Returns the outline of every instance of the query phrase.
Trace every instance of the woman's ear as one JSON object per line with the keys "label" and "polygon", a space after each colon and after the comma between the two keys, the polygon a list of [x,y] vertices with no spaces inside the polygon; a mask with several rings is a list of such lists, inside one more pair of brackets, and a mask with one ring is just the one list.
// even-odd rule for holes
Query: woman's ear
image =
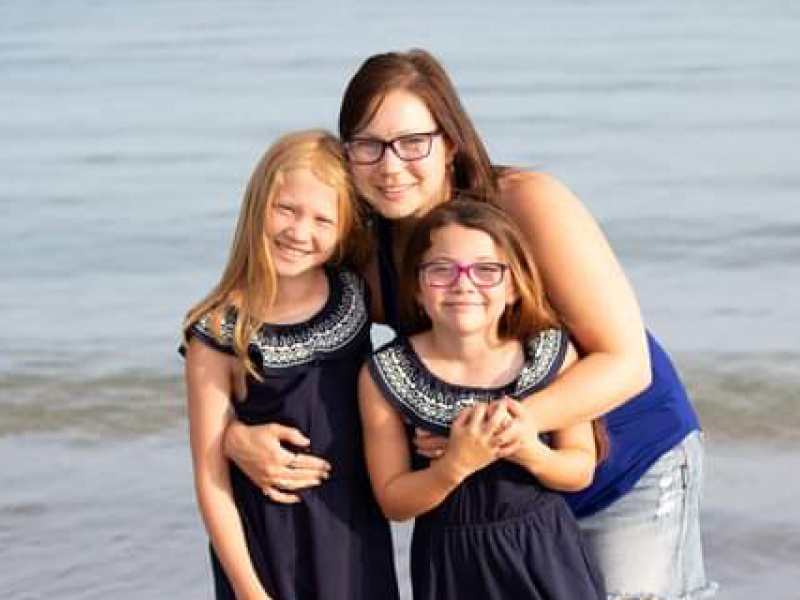
{"label": "woman's ear", "polygon": [[458,148],[455,144],[445,137],[444,140],[445,146],[445,150],[446,164],[452,168],[453,163],[458,152]]}

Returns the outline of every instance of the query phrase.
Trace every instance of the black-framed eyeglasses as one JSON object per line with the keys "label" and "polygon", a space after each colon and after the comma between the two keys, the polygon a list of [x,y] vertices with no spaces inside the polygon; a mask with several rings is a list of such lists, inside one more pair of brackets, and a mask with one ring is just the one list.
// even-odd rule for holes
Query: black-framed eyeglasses
{"label": "black-framed eyeglasses", "polygon": [[387,148],[390,148],[397,157],[405,161],[415,161],[428,157],[431,151],[434,137],[442,133],[439,129],[432,131],[406,134],[387,141],[374,138],[354,138],[348,141],[344,145],[348,157],[353,164],[364,165],[377,164],[383,157]]}
{"label": "black-framed eyeglasses", "polygon": [[497,286],[503,281],[504,274],[509,267],[506,263],[490,262],[458,263],[446,261],[435,261],[421,264],[418,269],[426,285],[435,288],[449,287],[455,284],[463,272],[477,288],[489,288]]}

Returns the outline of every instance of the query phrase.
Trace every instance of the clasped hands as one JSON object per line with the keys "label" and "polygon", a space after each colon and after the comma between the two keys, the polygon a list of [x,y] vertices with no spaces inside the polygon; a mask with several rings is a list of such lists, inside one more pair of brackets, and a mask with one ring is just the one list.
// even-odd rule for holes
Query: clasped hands
{"label": "clasped hands", "polygon": [[520,463],[525,461],[535,444],[539,444],[538,431],[534,422],[527,414],[521,403],[509,397],[488,403],[478,403],[461,410],[451,426],[449,437],[439,436],[421,429],[415,431],[414,443],[417,453],[432,460],[447,460],[462,477],[480,469],[499,459],[504,459]]}
{"label": "clasped hands", "polygon": [[[413,442],[417,453],[432,460],[442,459],[446,454],[456,469],[465,474],[475,471],[501,458],[521,464],[539,441],[537,428],[520,403],[512,398],[506,397],[489,404],[479,403],[461,410],[451,428],[450,437],[438,436],[417,428]],[[253,427],[234,421],[228,427],[224,441],[225,454],[273,501],[281,503],[300,502],[299,491],[322,484],[330,476],[331,466],[327,461],[308,452],[310,441],[298,429],[278,424],[271,424]]]}

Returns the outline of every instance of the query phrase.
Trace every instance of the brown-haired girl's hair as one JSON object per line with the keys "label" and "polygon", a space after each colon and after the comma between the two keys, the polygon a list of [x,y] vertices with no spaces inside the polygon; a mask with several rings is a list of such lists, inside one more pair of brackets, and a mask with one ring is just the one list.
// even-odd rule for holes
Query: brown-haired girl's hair
{"label": "brown-haired girl's hair", "polygon": [[258,373],[249,355],[249,345],[253,332],[262,324],[261,319],[273,304],[276,295],[277,278],[269,243],[265,235],[265,229],[274,201],[280,190],[285,174],[295,169],[308,169],[321,181],[335,190],[338,198],[338,243],[331,260],[331,264],[349,264],[359,269],[364,265],[370,251],[363,218],[356,203],[348,169],[340,144],[336,137],[323,130],[314,129],[285,135],[275,142],[262,157],[251,176],[244,195],[228,260],[218,283],[207,296],[190,310],[183,324],[184,336],[188,333],[188,327],[207,315],[211,328],[221,340],[221,324],[231,307],[236,309],[237,316],[233,334],[233,349],[249,373],[258,378]]}
{"label": "brown-haired girl's hair", "polygon": [[402,316],[411,334],[429,329],[431,325],[430,319],[421,311],[416,299],[419,286],[418,269],[424,255],[431,247],[433,233],[451,224],[485,232],[491,237],[507,262],[518,294],[518,300],[503,313],[499,325],[499,337],[506,339],[526,339],[547,328],[559,326],[559,321],[546,299],[539,274],[522,233],[501,209],[493,204],[471,199],[460,198],[438,205],[416,225],[407,242],[399,274],[400,303]]}
{"label": "brown-haired girl's hair", "polygon": [[456,191],[465,192],[478,198],[493,199],[497,191],[497,184],[487,152],[470,119],[462,105],[457,92],[441,64],[428,52],[417,48],[406,52],[392,52],[373,55],[362,64],[350,81],[344,93],[339,115],[339,135],[344,142],[349,141],[371,121],[387,94],[394,91],[403,90],[413,94],[425,103],[446,139],[455,149],[453,164],[453,184]]}
{"label": "brown-haired girl's hair", "polygon": [[[545,329],[562,326],[555,312],[547,300],[539,273],[522,232],[508,214],[494,204],[472,199],[458,198],[452,201],[438,205],[418,222],[407,243],[400,268],[399,279],[401,316],[408,325],[409,335],[430,329],[432,323],[417,301],[420,283],[419,268],[425,254],[432,246],[432,234],[450,224],[484,232],[491,237],[507,264],[518,296],[517,301],[506,309],[500,319],[498,334],[502,339],[516,339],[524,341]],[[601,419],[595,419],[593,423],[598,462],[608,456],[608,436]]]}

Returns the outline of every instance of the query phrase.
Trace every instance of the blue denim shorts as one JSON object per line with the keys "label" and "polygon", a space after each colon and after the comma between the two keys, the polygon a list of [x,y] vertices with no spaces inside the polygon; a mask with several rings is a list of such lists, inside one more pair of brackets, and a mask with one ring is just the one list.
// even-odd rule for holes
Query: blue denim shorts
{"label": "blue denim shorts", "polygon": [[594,553],[604,577],[609,600],[699,600],[714,596],[717,585],[706,580],[699,523],[700,492],[703,476],[703,444],[701,432],[695,431],[665,454],[642,476],[633,489],[600,512],[579,521],[586,542]]}

